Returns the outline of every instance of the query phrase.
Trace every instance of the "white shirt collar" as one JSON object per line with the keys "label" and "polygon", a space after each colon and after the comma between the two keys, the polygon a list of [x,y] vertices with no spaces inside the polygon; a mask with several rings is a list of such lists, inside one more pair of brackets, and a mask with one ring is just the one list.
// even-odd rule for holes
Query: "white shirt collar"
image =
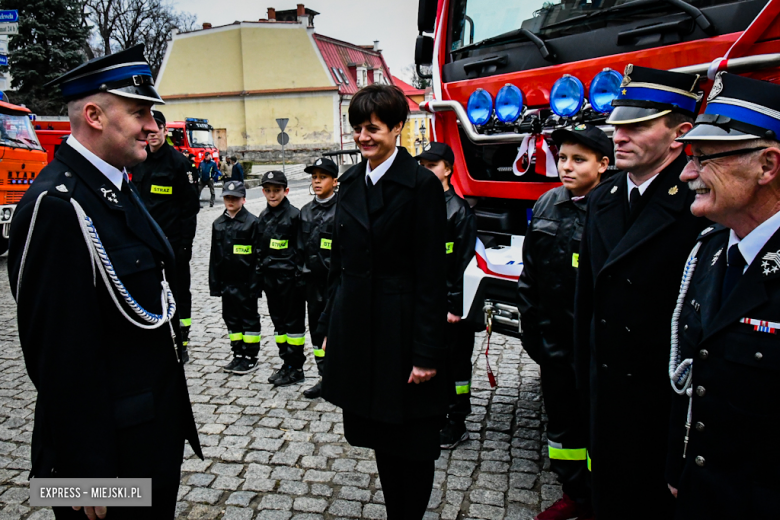
{"label": "white shirt collar", "polygon": [[739,250],[746,262],[745,270],[749,267],[761,250],[772,236],[780,229],[780,212],[778,212],[758,226],[741,240],[732,229],[730,234],[727,251],[733,244],[738,244]]}
{"label": "white shirt collar", "polygon": [[392,165],[398,153],[398,149],[396,146],[394,153],[386,160],[382,163],[374,170],[371,169],[370,162],[367,161],[366,172],[366,176],[371,178],[373,184],[376,185],[383,176],[389,169]]}
{"label": "white shirt collar", "polygon": [[71,134],[67,139],[66,143],[83,156],[117,187],[120,191],[122,187],[122,182],[126,175],[125,171],[121,171],[106,162],[85,147]]}
{"label": "white shirt collar", "polygon": [[640,196],[643,195],[652,182],[657,178],[658,174],[656,174],[640,185],[637,186],[631,179],[629,174],[626,173],[628,186],[627,194],[630,203],[630,194],[634,187],[637,187],[639,190]]}

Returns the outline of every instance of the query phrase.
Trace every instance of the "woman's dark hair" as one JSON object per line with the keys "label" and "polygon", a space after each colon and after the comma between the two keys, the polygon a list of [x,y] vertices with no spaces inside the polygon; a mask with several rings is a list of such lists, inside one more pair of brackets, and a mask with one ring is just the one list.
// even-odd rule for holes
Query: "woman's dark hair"
{"label": "woman's dark hair", "polygon": [[370,119],[372,114],[376,114],[379,119],[391,129],[399,123],[405,123],[409,114],[409,107],[406,97],[401,89],[396,86],[377,84],[373,84],[363,88],[356,93],[350,103],[348,111],[350,124],[354,127]]}

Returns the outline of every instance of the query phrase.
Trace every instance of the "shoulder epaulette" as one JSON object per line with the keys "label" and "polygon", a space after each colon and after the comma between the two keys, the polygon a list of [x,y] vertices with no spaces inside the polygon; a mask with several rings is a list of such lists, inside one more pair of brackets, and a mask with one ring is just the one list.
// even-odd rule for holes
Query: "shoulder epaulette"
{"label": "shoulder epaulette", "polygon": [[71,199],[74,187],[75,187],[76,181],[74,174],[69,171],[65,171],[58,175],[56,179],[53,183],[53,187],[48,191],[49,195],[53,195],[67,201]]}
{"label": "shoulder epaulette", "polygon": [[720,224],[714,224],[701,231],[701,232],[697,238],[697,241],[701,241],[707,239],[711,236],[714,236],[729,229]]}

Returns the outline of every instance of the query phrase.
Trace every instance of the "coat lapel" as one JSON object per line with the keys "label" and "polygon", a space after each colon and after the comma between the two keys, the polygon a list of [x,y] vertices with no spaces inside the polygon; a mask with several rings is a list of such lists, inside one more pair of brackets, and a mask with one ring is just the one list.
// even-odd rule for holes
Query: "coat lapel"
{"label": "coat lapel", "polygon": [[339,195],[339,207],[358,221],[364,228],[369,229],[370,224],[366,197],[365,182],[366,162],[364,161],[350,169],[340,180]]}
{"label": "coat lapel", "polygon": [[723,236],[710,238],[711,241],[717,241],[719,245],[713,254],[707,257],[699,256],[696,270],[700,272],[694,278],[693,286],[696,297],[701,304],[701,313],[702,329],[706,335],[719,310],[722,280],[725,275],[727,254],[725,250],[728,242],[728,233],[723,233]]}
{"label": "coat lapel", "polygon": [[[780,279],[780,230],[778,230],[765,245],[748,268],[726,301],[722,304],[713,321],[711,329],[705,330],[704,340],[745,317],[752,318],[748,313],[769,300],[766,284]],[[713,283],[722,284],[722,276]]]}
{"label": "coat lapel", "polygon": [[[414,186],[416,170],[419,166],[416,160],[414,160],[404,148],[399,148],[396,158],[391,166],[374,189],[380,188],[381,198],[381,206],[375,210],[370,209],[375,227],[380,228],[383,222],[383,218],[393,214],[397,208],[410,201],[409,197],[399,195],[399,191],[410,189]],[[371,200],[371,194],[368,199]]]}
{"label": "coat lapel", "polygon": [[[651,186],[652,192],[647,194],[651,197],[617,245],[611,252],[604,267],[604,269],[619,261],[627,255],[663,232],[677,220],[679,213],[683,210],[688,189],[687,184],[679,180],[679,173],[684,165],[679,164],[682,159],[678,158],[663,171],[653,182],[659,184],[655,186]],[[627,182],[624,177],[622,184],[627,187]],[[625,189],[622,194],[625,198]]]}
{"label": "coat lapel", "polygon": [[616,178],[612,180],[612,187],[606,186],[607,193],[602,197],[596,210],[597,220],[605,225],[596,226],[599,236],[606,252],[605,257],[608,257],[618,244],[625,233],[625,225],[626,217],[624,204],[627,186],[625,173],[618,173]]}

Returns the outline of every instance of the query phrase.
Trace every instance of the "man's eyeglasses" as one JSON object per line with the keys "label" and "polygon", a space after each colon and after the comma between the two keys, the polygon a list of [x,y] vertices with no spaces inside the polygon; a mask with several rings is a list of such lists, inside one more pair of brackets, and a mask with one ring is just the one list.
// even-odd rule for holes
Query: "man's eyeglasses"
{"label": "man's eyeglasses", "polygon": [[767,147],[755,147],[753,148],[747,148],[728,151],[714,154],[704,155],[687,155],[688,163],[693,162],[697,170],[701,170],[703,162],[710,160],[731,156],[742,155],[758,151],[767,149]]}

